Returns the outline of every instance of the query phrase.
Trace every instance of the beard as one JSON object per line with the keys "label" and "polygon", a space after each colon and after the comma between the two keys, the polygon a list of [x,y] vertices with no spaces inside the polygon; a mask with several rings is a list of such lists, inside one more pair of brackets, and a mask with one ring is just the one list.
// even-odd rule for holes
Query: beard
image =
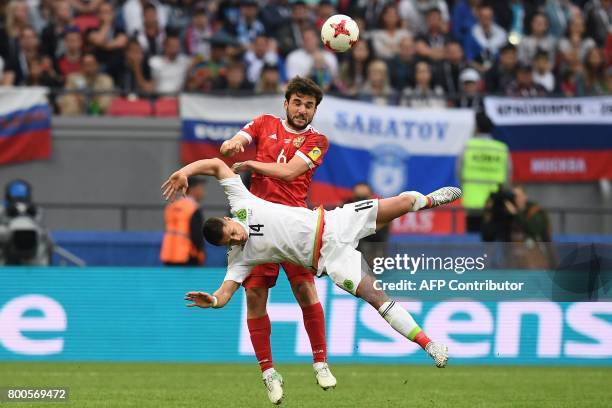
{"label": "beard", "polygon": [[[312,119],[308,120],[309,119],[305,116],[301,116],[297,114],[292,117],[289,113],[288,109],[286,112],[287,123],[294,129],[297,130],[303,130],[311,123]],[[304,125],[297,125],[294,121],[294,119],[301,119],[305,121]]]}

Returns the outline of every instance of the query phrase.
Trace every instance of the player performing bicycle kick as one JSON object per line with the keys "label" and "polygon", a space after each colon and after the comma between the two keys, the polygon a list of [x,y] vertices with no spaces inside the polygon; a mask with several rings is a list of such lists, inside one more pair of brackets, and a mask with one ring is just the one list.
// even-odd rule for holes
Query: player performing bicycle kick
{"label": "player performing bicycle kick", "polygon": [[371,304],[395,330],[408,339],[420,345],[433,359],[437,367],[446,367],[449,352],[445,345],[430,340],[407,311],[390,299],[384,291],[375,288],[375,280],[362,254],[355,249],[360,239],[373,234],[379,229],[406,213],[428,209],[453,202],[461,197],[461,189],[454,187],[444,187],[426,195],[415,191],[405,192],[390,198],[364,200],[328,211],[321,208],[313,210],[268,202],[255,196],[247,190],[240,178],[221,159],[204,159],[192,163],[173,173],[162,186],[162,196],[169,201],[186,191],[188,177],[198,175],[214,176],[223,188],[229,202],[233,217],[215,217],[207,219],[203,228],[204,237],[210,243],[218,246],[229,245],[227,272],[222,285],[212,294],[196,291],[186,293],[186,299],[194,303],[186,305],[204,308],[221,308],[227,304],[254,266],[267,263],[289,262],[310,268],[317,277],[328,275],[337,286]]}

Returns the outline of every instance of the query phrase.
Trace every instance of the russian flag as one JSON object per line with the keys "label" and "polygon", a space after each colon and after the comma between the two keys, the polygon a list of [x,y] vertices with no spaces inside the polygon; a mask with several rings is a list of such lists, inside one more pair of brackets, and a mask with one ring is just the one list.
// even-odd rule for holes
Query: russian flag
{"label": "russian flag", "polygon": [[403,191],[414,190],[429,192],[444,186],[457,186],[456,158],[462,153],[465,144],[472,134],[474,127],[473,111],[460,109],[410,109],[403,107],[378,106],[368,103],[329,97],[325,97],[318,110],[313,123],[314,128],[327,136],[330,146],[321,166],[314,175],[311,199],[313,203],[341,202],[349,196],[354,185],[361,182],[367,182],[380,197],[387,197],[396,195]]}
{"label": "russian flag", "polygon": [[230,164],[254,158],[254,146],[250,146],[243,154],[235,155],[230,159],[220,156],[219,149],[222,142],[232,137],[250,121],[256,117],[266,113],[282,116],[283,100],[280,96],[268,96],[241,98],[226,96],[214,96],[181,94],[179,102],[182,125],[181,154],[181,161],[186,164],[203,158],[220,157]]}
{"label": "russian flag", "polygon": [[514,180],[535,182],[550,181],[570,182],[575,181],[591,181],[601,179],[612,179],[612,97],[568,98],[502,98],[490,97],[485,99],[486,112],[495,125],[493,136],[508,145],[512,156]]}
{"label": "russian flag", "polygon": [[51,153],[51,113],[47,98],[47,88],[3,88],[0,92],[0,164],[4,164],[49,158]]}

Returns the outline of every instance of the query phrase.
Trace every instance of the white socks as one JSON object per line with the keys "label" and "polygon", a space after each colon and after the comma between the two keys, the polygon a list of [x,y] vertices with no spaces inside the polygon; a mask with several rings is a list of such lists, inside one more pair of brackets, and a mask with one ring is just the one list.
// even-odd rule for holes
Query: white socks
{"label": "white socks", "polygon": [[428,201],[425,195],[417,191],[406,191],[408,192],[403,192],[398,195],[410,195],[414,197],[415,201],[412,208],[412,211],[417,211],[427,206]]}
{"label": "white socks", "polygon": [[407,311],[393,301],[389,302],[385,302],[378,310],[379,314],[398,332],[413,342],[415,337],[421,330],[421,329],[416,323],[408,311]]}

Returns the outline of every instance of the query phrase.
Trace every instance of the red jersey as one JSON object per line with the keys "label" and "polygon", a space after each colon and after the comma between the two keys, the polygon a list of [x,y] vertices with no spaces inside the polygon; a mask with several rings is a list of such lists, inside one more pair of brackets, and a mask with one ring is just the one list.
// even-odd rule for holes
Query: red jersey
{"label": "red jersey", "polygon": [[301,131],[291,130],[284,120],[272,115],[262,115],[249,123],[238,133],[250,142],[256,142],[256,161],[269,163],[273,162],[288,163],[294,156],[298,156],[308,164],[309,170],[295,179],[289,182],[255,173],[252,174],[250,190],[254,195],[271,202],[298,207],[306,207],[306,199],[314,172],[321,163],[328,148],[327,138],[313,129],[310,125]]}

